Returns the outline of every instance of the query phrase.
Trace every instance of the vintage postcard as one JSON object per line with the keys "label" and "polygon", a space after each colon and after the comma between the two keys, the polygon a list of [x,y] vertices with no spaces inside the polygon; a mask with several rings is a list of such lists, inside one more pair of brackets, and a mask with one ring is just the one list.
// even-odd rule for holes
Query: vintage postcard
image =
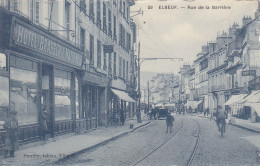
{"label": "vintage postcard", "polygon": [[226,165],[243,166],[260,164],[260,1],[256,0],[0,0],[0,165],[7,166],[34,165],[45,165],[142,166],[190,166]]}

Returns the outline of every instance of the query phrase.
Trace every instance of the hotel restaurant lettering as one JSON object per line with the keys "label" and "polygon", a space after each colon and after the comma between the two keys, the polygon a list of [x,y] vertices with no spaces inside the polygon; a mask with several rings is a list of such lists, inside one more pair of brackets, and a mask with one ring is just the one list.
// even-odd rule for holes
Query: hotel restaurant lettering
{"label": "hotel restaurant lettering", "polygon": [[17,22],[15,22],[13,29],[13,39],[15,44],[23,46],[33,50],[39,51],[39,52],[57,59],[59,59],[65,62],[69,62],[76,66],[80,64],[81,64],[82,56],[76,52],[71,50],[56,42],[51,40],[48,38],[40,34],[33,31],[34,30],[29,29]]}

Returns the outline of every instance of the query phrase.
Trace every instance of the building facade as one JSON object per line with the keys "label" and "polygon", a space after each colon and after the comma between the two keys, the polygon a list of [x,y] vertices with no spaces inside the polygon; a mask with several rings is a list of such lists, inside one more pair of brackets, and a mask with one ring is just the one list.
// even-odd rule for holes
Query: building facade
{"label": "building facade", "polygon": [[119,123],[119,116],[121,112],[128,118],[135,116],[136,86],[136,64],[134,56],[134,44],[136,40],[135,31],[135,24],[130,17],[130,7],[134,5],[134,1],[77,0],[73,1],[63,0],[59,1],[39,0],[33,1],[11,0],[0,0],[0,75],[1,79],[0,120],[0,150],[3,146],[5,131],[2,126],[10,110],[16,110],[19,127],[19,139],[22,144],[42,139],[42,114],[43,108],[47,110],[48,114],[47,124],[48,128],[48,137],[53,138],[57,135],[94,128],[101,125],[115,125]]}

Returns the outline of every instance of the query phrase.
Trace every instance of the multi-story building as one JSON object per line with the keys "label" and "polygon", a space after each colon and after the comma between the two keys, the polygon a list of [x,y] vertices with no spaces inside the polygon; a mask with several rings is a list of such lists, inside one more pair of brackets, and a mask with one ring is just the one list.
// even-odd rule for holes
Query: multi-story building
{"label": "multi-story building", "polygon": [[180,93],[180,100],[182,103],[186,103],[188,98],[189,98],[190,91],[189,84],[190,77],[189,76],[190,65],[183,65],[182,69],[181,67],[179,72],[180,76],[180,82],[179,87],[180,91],[179,95]]}
{"label": "multi-story building", "polygon": [[[131,0],[122,0],[118,1],[112,0],[62,0],[58,1],[52,0],[34,0],[30,1],[18,0],[0,0],[0,75],[1,79],[0,86],[1,95],[0,100],[0,121],[2,122],[6,116],[6,110],[10,108],[16,110],[19,123],[19,138],[22,143],[41,139],[42,108],[45,107],[48,113],[47,123],[49,137],[79,130],[85,130],[102,125],[108,125],[117,122],[121,110],[128,117],[133,117],[135,110],[135,103],[136,91],[136,63],[134,57],[134,44],[136,40],[135,24],[130,17],[130,8],[135,2]],[[4,136],[4,131],[0,122],[0,135]]]}
{"label": "multi-story building", "polygon": [[202,52],[198,54],[197,53],[197,58],[194,62],[195,72],[195,90],[197,95],[194,98],[194,100],[199,101],[201,102],[197,102],[198,104],[201,103],[199,106],[199,110],[203,111],[203,110],[208,108],[208,73],[207,75],[208,69],[208,61],[209,49],[208,51],[209,46],[208,45],[206,46],[202,46]]}

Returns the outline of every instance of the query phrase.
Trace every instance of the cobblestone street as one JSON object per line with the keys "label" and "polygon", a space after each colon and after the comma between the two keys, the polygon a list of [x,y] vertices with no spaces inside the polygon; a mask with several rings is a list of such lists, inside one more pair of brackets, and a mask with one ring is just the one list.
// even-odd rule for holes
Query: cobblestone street
{"label": "cobblestone street", "polygon": [[[165,133],[165,120],[158,120],[154,121],[149,125],[139,129],[119,139],[80,155],[61,164],[69,165],[73,164],[82,165],[134,165],[139,159],[144,158],[144,159],[136,165],[187,165],[195,146],[199,130],[198,126],[195,122],[199,122],[200,130],[200,139],[193,160],[191,161],[191,165],[258,165],[256,160],[258,148],[247,141],[247,137],[254,136],[258,136],[260,135],[229,125],[227,127],[227,131],[224,137],[221,137],[219,132],[217,132],[217,128],[214,120],[205,119],[193,117],[186,115],[185,116],[179,115],[174,123],[174,128],[172,133]],[[158,149],[152,153],[151,152],[172,136],[175,135],[172,138]],[[152,155],[147,156],[150,152]]]}

